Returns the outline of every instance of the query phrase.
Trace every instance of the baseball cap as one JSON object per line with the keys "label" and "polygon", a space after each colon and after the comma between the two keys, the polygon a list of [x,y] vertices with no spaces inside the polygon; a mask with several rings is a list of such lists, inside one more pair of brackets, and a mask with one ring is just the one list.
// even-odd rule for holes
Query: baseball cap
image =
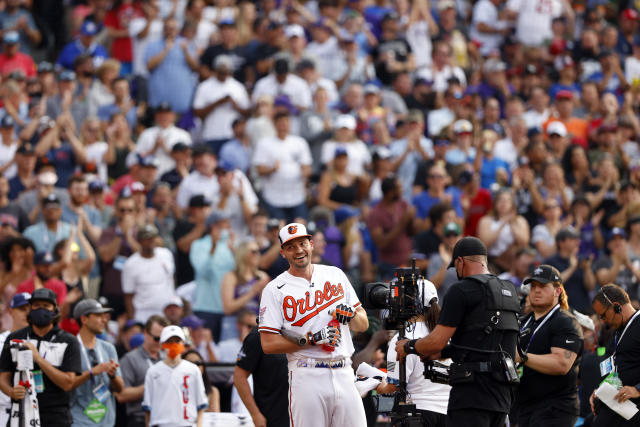
{"label": "baseball cap", "polygon": [[9,79],[17,81],[25,81],[26,77],[23,71],[18,69],[16,69],[9,73],[8,78]]}
{"label": "baseball cap", "polygon": [[220,160],[217,165],[216,170],[216,172],[231,172],[235,170],[235,169],[234,165],[230,162],[226,160]]}
{"label": "baseball cap", "polygon": [[55,305],[57,304],[57,297],[56,293],[52,290],[47,288],[40,288],[35,290],[31,295],[29,302],[32,303],[35,301],[46,301],[51,303]]}
{"label": "baseball cap", "polygon": [[181,327],[175,325],[171,325],[163,328],[160,338],[160,343],[164,343],[173,337],[177,337],[184,341],[185,341],[185,337],[184,332]]}
{"label": "baseball cap", "polygon": [[382,146],[378,146],[375,150],[373,155],[375,156],[379,159],[383,159],[384,160],[389,159],[393,156],[391,151],[388,147]]}
{"label": "baseball cap", "polygon": [[373,94],[377,94],[380,92],[380,88],[377,85],[373,84],[369,83],[371,84],[366,84],[363,89],[364,96],[365,95]]}
{"label": "baseball cap", "polygon": [[59,73],[58,78],[59,81],[68,82],[75,81],[76,79],[76,73],[72,71],[68,70],[64,70]]}
{"label": "baseball cap", "polygon": [[48,265],[53,263],[54,259],[50,252],[43,251],[38,251],[34,256],[34,264],[37,265]]}
{"label": "baseball cap", "polygon": [[218,22],[218,27],[231,26],[235,26],[235,20],[232,18],[227,18],[223,19]]}
{"label": "baseball cap", "polygon": [[162,102],[155,108],[154,112],[156,113],[165,112],[172,112],[173,110],[171,106],[168,102],[164,101],[166,102]]}
{"label": "baseball cap", "polygon": [[335,121],[334,126],[335,129],[345,128],[351,130],[355,130],[356,128],[356,121],[354,117],[350,115],[346,114],[343,114],[338,116]]}
{"label": "baseball cap", "polygon": [[0,127],[5,128],[13,128],[15,125],[15,120],[11,115],[7,114],[0,120]]}
{"label": "baseball cap", "polygon": [[189,206],[190,208],[199,207],[206,207],[210,206],[211,202],[208,200],[206,198],[203,194],[199,194],[192,196],[189,201]]}
{"label": "baseball cap", "polygon": [[212,149],[208,145],[203,143],[204,144],[199,144],[194,146],[192,152],[192,157],[197,157],[206,154],[214,154]]}
{"label": "baseball cap", "polygon": [[456,8],[455,1],[453,0],[439,0],[437,4],[437,11],[442,11],[451,8]]}
{"label": "baseball cap", "polygon": [[103,191],[105,186],[101,181],[97,180],[96,180],[89,183],[89,192],[92,193],[96,193],[101,192]]}
{"label": "baseball cap", "polygon": [[211,213],[207,218],[205,224],[206,228],[209,228],[215,224],[216,224],[224,220],[225,220],[229,219],[229,215],[226,212],[218,210],[215,210],[211,212]]}
{"label": "baseball cap", "polygon": [[286,110],[278,110],[277,116],[288,115],[292,115],[298,113],[296,108],[287,95],[280,95],[274,99],[274,104],[273,102],[274,107],[282,107]]}
{"label": "baseball cap", "polygon": [[610,231],[609,236],[609,240],[613,239],[614,237],[618,237],[618,236],[622,237],[626,239],[627,237],[627,235],[624,229],[619,227],[615,227]]}
{"label": "baseball cap", "polygon": [[305,33],[304,34],[304,30],[301,25],[295,24],[294,25],[290,25],[285,28],[285,34],[288,40],[289,39],[295,37],[304,37]]}
{"label": "baseball cap", "polygon": [[16,308],[21,307],[30,303],[31,296],[32,295],[26,292],[21,292],[23,293],[18,293],[13,296],[11,301],[10,304],[10,308]]}
{"label": "baseball cap", "polygon": [[178,142],[174,144],[171,149],[171,152],[185,152],[189,150],[190,148],[191,147],[187,144],[183,142]]}
{"label": "baseball cap", "polygon": [[546,132],[548,136],[554,135],[558,135],[564,138],[567,134],[567,130],[565,126],[562,122],[558,121],[553,121],[548,124]]}
{"label": "baseball cap", "polygon": [[339,146],[335,149],[334,154],[334,158],[341,156],[348,156],[348,153],[345,147]]}
{"label": "baseball cap", "polygon": [[151,167],[158,168],[158,162],[154,156],[148,155],[146,156],[138,156],[138,165],[142,166],[143,167]]}
{"label": "baseball cap", "polygon": [[313,237],[308,233],[304,224],[296,223],[289,223],[280,229],[279,234],[279,239],[282,246],[289,241],[301,237]]}
{"label": "baseball cap", "polygon": [[34,146],[30,143],[23,143],[17,148],[16,153],[20,154],[29,155],[34,155],[35,153]]}
{"label": "baseball cap", "polygon": [[85,316],[91,314],[99,314],[108,313],[114,311],[111,308],[103,307],[101,303],[94,299],[88,299],[80,300],[76,305],[73,312],[73,317],[78,320],[81,316]]}
{"label": "baseball cap", "polygon": [[408,112],[407,118],[407,122],[410,123],[424,123],[424,117],[423,113],[419,110],[415,109],[413,109]]}
{"label": "baseball cap", "polygon": [[559,56],[555,59],[554,64],[555,70],[560,71],[566,68],[571,67],[575,64],[571,56],[565,55],[563,56]]}
{"label": "baseball cap", "polygon": [[233,63],[231,56],[223,54],[221,54],[215,57],[214,64],[213,63],[215,71],[216,70],[222,69],[226,69],[228,70],[233,71],[234,68]]}
{"label": "baseball cap", "polygon": [[139,326],[140,328],[144,328],[144,324],[135,320],[136,319],[130,319],[126,321],[122,329],[123,332],[125,332],[135,326]]}
{"label": "baseball cap", "polygon": [[597,133],[617,132],[617,125],[614,123],[602,123],[598,128]]}
{"label": "baseball cap", "polygon": [[48,206],[49,205],[57,205],[58,207],[62,204],[61,203],[59,199],[55,193],[50,193],[49,195],[42,199],[42,202],[43,208]]}
{"label": "baseball cap", "polygon": [[580,235],[578,231],[573,227],[572,226],[568,226],[561,229],[560,229],[556,235],[556,242],[563,241],[570,238],[573,239],[579,239]]}
{"label": "baseball cap", "polygon": [[38,182],[43,185],[53,185],[57,182],[58,178],[55,172],[49,171],[45,171],[47,172],[43,172],[38,175]]}
{"label": "baseball cap", "polygon": [[18,43],[19,39],[19,35],[18,32],[14,31],[9,31],[4,34],[3,38],[3,42],[9,44],[14,44]]}
{"label": "baseball cap", "polygon": [[335,223],[338,225],[342,223],[348,219],[355,216],[359,215],[360,210],[351,206],[347,205],[342,205],[334,211],[334,215]]}
{"label": "baseball cap", "polygon": [[471,256],[476,255],[480,255],[487,256],[487,251],[486,247],[482,241],[476,237],[472,237],[468,236],[463,238],[457,242],[454,248],[451,261],[448,267],[449,268],[453,267],[456,259],[460,257]]}
{"label": "baseball cap", "polygon": [[573,94],[571,91],[567,90],[561,90],[556,93],[555,98],[557,100],[569,100],[573,99]]}
{"label": "baseball cap", "polygon": [[638,20],[639,16],[638,12],[635,10],[631,8],[627,8],[622,11],[621,16],[622,17],[628,20]]}
{"label": "baseball cap", "polygon": [[204,325],[204,321],[199,317],[193,314],[186,316],[182,319],[180,326],[185,327],[187,327],[191,329],[197,329],[203,326]]}
{"label": "baseball cap", "polygon": [[272,230],[280,227],[280,219],[276,218],[269,218],[267,222],[267,228],[268,230]]}
{"label": "baseball cap", "polygon": [[448,237],[452,235],[458,236],[462,234],[462,231],[460,225],[455,222],[449,222],[444,226],[443,233],[444,237]]}
{"label": "baseball cap", "polygon": [[530,276],[523,281],[523,285],[529,284],[533,281],[540,283],[545,284],[558,281],[562,282],[561,276],[556,268],[550,265],[542,264],[534,269]]}
{"label": "baseball cap", "polygon": [[503,61],[497,59],[491,58],[484,63],[483,70],[486,74],[487,73],[501,72],[506,70],[507,66],[506,65]]}
{"label": "baseball cap", "polygon": [[145,193],[145,189],[143,184],[141,182],[137,181],[132,183],[131,183],[128,188],[131,193]]}
{"label": "baseball cap", "polygon": [[164,306],[164,308],[174,305],[180,307],[184,307],[184,304],[182,300],[179,296],[175,295],[174,295],[170,297],[170,298]]}
{"label": "baseball cap", "polygon": [[37,69],[37,73],[53,72],[54,68],[53,64],[47,61],[43,61],[38,64]]}
{"label": "baseball cap", "polygon": [[470,121],[469,121],[465,119],[461,119],[456,121],[453,125],[453,130],[455,134],[470,133],[472,133],[473,129],[473,126]]}
{"label": "baseball cap", "polygon": [[157,236],[158,236],[158,231],[157,229],[154,225],[150,224],[145,224],[145,225],[141,227],[138,231],[137,236],[138,240],[141,240],[153,238]]}
{"label": "baseball cap", "polygon": [[93,21],[89,20],[85,20],[82,25],[80,31],[81,35],[86,36],[95,36],[98,32],[98,26]]}
{"label": "baseball cap", "polygon": [[580,325],[585,328],[591,330],[595,332],[595,324],[593,320],[588,316],[580,312],[575,309],[572,309],[572,312]]}
{"label": "baseball cap", "polygon": [[438,303],[439,300],[436,287],[430,280],[421,280],[422,284],[422,290],[421,288],[423,306],[426,308],[430,308],[433,303]]}
{"label": "baseball cap", "polygon": [[458,185],[461,187],[467,184],[473,180],[473,174],[471,171],[467,170],[463,170],[460,174],[458,178]]}

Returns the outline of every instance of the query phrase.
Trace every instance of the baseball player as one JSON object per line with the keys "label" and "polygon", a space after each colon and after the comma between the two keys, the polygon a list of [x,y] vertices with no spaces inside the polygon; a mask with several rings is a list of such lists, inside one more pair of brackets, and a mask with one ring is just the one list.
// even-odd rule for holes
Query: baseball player
{"label": "baseball player", "polygon": [[311,263],[313,242],[304,225],[292,222],[280,230],[281,255],[289,262],[290,268],[270,282],[263,290],[259,315],[259,329],[264,353],[286,353],[289,366],[289,409],[291,427],[316,427],[337,426],[366,427],[366,419],[362,401],[355,387],[350,357],[354,351],[349,328],[356,332],[365,331],[368,327],[368,319],[346,275],[339,268]]}

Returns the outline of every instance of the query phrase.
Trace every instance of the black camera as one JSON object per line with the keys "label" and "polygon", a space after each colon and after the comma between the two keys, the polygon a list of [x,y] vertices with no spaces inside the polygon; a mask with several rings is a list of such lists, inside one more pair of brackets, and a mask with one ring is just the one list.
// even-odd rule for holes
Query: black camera
{"label": "black camera", "polygon": [[364,298],[363,306],[367,309],[388,309],[388,314],[384,321],[384,327],[388,330],[396,330],[403,329],[406,322],[423,312],[423,304],[421,299],[423,283],[423,278],[419,276],[418,271],[415,267],[415,259],[411,268],[397,268],[394,273],[395,277],[391,282],[387,283],[381,282],[369,283],[365,285]]}
{"label": "black camera", "polygon": [[449,384],[450,375],[448,366],[440,362],[436,361],[424,361],[424,377],[434,383],[445,384]]}

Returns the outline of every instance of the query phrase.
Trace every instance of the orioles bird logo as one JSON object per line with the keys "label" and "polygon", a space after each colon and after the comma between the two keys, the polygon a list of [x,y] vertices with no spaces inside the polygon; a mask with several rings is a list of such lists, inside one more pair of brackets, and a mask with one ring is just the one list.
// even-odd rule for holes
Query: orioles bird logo
{"label": "orioles bird logo", "polygon": [[295,225],[291,226],[289,226],[288,229],[288,233],[293,235],[294,234],[297,232],[297,226]]}

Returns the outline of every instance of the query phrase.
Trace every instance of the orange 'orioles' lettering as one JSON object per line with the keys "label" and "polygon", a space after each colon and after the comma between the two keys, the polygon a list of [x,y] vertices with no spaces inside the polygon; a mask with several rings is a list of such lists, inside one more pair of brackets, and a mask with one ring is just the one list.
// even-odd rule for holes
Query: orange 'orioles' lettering
{"label": "orange 'orioles' lettering", "polygon": [[293,296],[289,295],[284,298],[283,305],[283,312],[284,316],[287,321],[292,321],[296,318],[298,314],[304,314],[310,311],[312,312],[296,321],[292,326],[301,326],[307,321],[315,316],[322,310],[330,306],[345,296],[342,284],[334,285],[327,281],[324,285],[324,290],[315,290],[315,295],[311,298],[311,294],[308,290],[303,298],[296,300]]}

